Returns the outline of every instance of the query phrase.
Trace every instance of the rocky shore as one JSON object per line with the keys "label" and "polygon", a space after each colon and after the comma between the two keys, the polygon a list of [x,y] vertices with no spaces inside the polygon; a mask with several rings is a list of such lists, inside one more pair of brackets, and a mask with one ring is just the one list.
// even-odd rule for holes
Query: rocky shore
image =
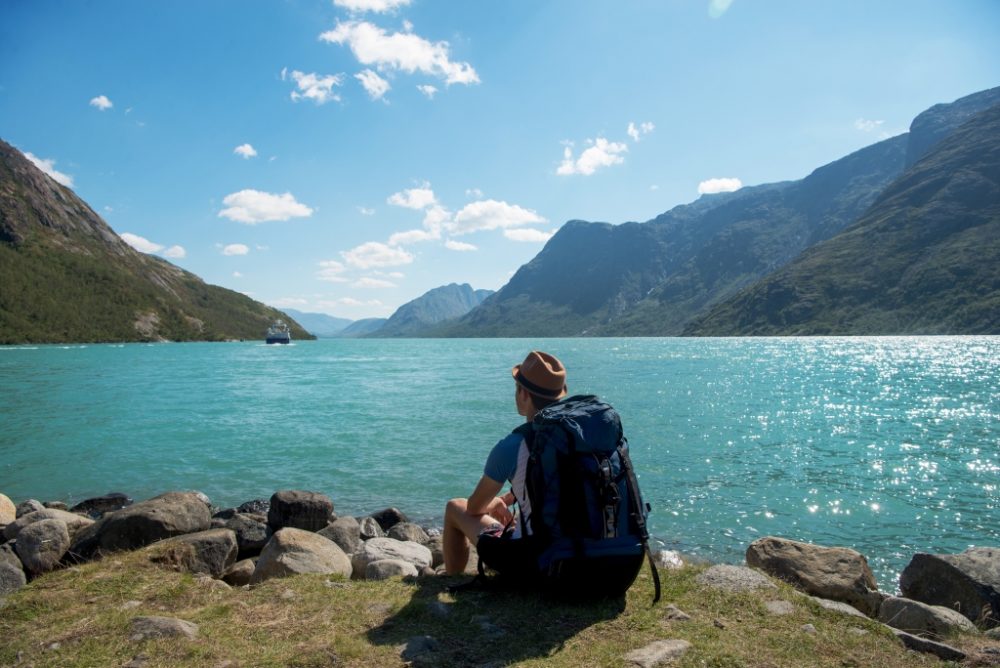
{"label": "rocky shore", "polygon": [[[49,572],[123,551],[144,550],[150,562],[217,581],[223,587],[249,587],[271,579],[303,573],[338,575],[352,579],[380,580],[400,576],[419,578],[439,576],[442,559],[440,531],[410,522],[402,511],[390,507],[363,517],[337,516],[332,500],[322,493],[283,489],[267,500],[257,499],[233,508],[215,508],[207,497],[197,492],[171,492],[137,503],[122,493],[87,500],[70,508],[61,503],[26,500],[16,505],[0,493],[0,599]],[[753,542],[746,550],[746,565],[713,565],[697,575],[700,585],[730,592],[776,589],[776,579],[791,585],[831,611],[875,620],[889,626],[906,647],[953,661],[966,659],[964,652],[943,642],[955,634],[981,634],[1000,641],[1000,548],[976,547],[955,555],[915,554],[899,579],[899,597],[880,591],[865,556],[848,548],[817,546],[784,538],[768,537]],[[637,665],[657,665],[678,650],[675,645],[644,648],[649,652],[627,659]],[[684,567],[675,553],[661,553],[658,558],[661,569]],[[782,614],[777,601],[771,614]],[[995,662],[1000,666],[1000,645]]]}

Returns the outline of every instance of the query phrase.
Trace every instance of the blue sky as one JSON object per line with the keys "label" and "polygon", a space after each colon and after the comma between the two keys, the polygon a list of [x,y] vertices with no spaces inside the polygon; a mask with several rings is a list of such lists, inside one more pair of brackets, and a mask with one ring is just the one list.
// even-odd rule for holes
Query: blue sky
{"label": "blue sky", "polygon": [[0,0],[0,135],[72,188],[133,245],[171,260],[212,283],[242,291],[265,303],[354,319],[386,315],[431,288],[455,281],[497,290],[566,220],[642,221],[713,191],[803,177],[817,167],[907,128],[914,115],[930,106],[1000,84],[1000,2],[989,0],[890,1],[674,0],[455,2],[420,0],[245,0],[99,1]]}

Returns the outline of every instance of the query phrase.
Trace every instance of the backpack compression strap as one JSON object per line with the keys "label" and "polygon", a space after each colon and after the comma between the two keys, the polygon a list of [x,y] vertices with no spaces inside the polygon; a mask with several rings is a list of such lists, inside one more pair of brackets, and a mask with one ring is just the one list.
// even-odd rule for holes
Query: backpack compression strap
{"label": "backpack compression strap", "polygon": [[647,557],[654,583],[654,605],[660,600],[661,592],[661,586],[658,572],[648,543],[649,535],[644,516],[638,484],[627,449],[619,445],[618,450],[621,463],[627,474],[626,478],[633,507],[633,516],[640,534],[643,548]]}

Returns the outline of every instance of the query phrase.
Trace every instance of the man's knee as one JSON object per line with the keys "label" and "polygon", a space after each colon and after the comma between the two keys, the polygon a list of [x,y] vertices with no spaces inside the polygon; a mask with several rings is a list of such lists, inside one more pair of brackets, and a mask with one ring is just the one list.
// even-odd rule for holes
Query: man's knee
{"label": "man's knee", "polygon": [[465,514],[467,507],[467,499],[463,498],[453,498],[447,502],[445,510],[445,517],[455,517],[460,514]]}

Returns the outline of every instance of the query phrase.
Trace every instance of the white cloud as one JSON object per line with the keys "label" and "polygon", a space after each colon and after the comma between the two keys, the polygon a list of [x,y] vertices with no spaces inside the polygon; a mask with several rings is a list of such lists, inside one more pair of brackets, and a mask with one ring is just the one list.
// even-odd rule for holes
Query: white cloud
{"label": "white cloud", "polygon": [[469,84],[480,82],[478,76],[471,64],[461,62],[454,62],[450,59],[448,43],[443,41],[432,43],[415,34],[408,32],[389,34],[384,30],[368,21],[339,22],[333,30],[321,33],[320,40],[348,46],[361,65],[373,66],[382,71],[400,70],[411,74],[417,72],[443,78],[448,85],[456,83]]}
{"label": "white cloud", "polygon": [[124,241],[138,251],[149,254],[156,253],[163,249],[163,245],[156,243],[137,235],[128,232],[124,232],[119,235]]}
{"label": "white cloud", "polygon": [[719,18],[729,9],[732,4],[733,0],[710,0],[709,4],[708,13],[711,18]]}
{"label": "white cloud", "polygon": [[73,177],[64,173],[57,171],[54,167],[56,161],[53,159],[45,159],[37,157],[30,152],[24,152],[25,157],[39,169],[49,176],[58,183],[67,187],[73,187]]}
{"label": "white cloud", "polygon": [[[405,275],[401,272],[390,272],[383,274],[391,278],[397,279],[402,279]],[[382,275],[384,275],[380,272],[376,272]]]}
{"label": "white cloud", "polygon": [[352,283],[352,287],[366,289],[379,289],[396,287],[396,284],[386,280],[379,279],[368,277],[363,277]]}
{"label": "white cloud", "polygon": [[232,275],[233,277],[238,278],[242,278],[243,276],[243,274],[242,273],[238,271],[234,271]]}
{"label": "white cloud", "polygon": [[439,235],[442,228],[451,218],[451,212],[446,208],[439,205],[434,205],[427,209],[422,223],[425,228],[437,237]]}
{"label": "white cloud", "polygon": [[545,232],[530,228],[517,228],[515,229],[506,229],[503,233],[505,237],[513,241],[524,242],[531,242],[542,243],[547,241],[555,234],[551,232]]}
{"label": "white cloud", "polygon": [[411,0],[334,0],[334,5],[348,10],[352,12],[369,12],[383,13],[392,11],[400,7],[409,5]]}
{"label": "white cloud", "polygon": [[282,81],[289,75],[295,82],[299,90],[291,92],[290,96],[292,100],[297,102],[302,99],[312,100],[318,105],[324,104],[330,101],[340,101],[340,96],[333,91],[334,86],[343,86],[343,74],[329,75],[319,75],[315,73],[308,74],[295,70],[289,73],[285,67],[281,74]]}
{"label": "white cloud", "polygon": [[453,220],[444,224],[445,229],[456,235],[464,234],[480,230],[489,230],[522,226],[531,224],[546,223],[546,219],[540,216],[534,211],[500,201],[490,199],[475,202],[468,204],[455,215]]}
{"label": "white cloud", "polygon": [[315,277],[319,280],[338,283],[345,283],[349,281],[340,275],[346,271],[346,267],[341,262],[334,260],[326,260],[318,263],[320,270],[316,273]]}
{"label": "white cloud", "polygon": [[273,194],[250,189],[246,189],[241,191],[227,195],[222,202],[229,208],[224,209],[219,213],[219,217],[224,217],[234,221],[252,225],[269,221],[284,221],[294,217],[309,217],[314,211],[307,206],[296,201],[292,193]]}
{"label": "white cloud", "polygon": [[655,129],[655,125],[650,122],[643,122],[637,127],[634,122],[629,122],[627,129],[627,134],[631,137],[634,142],[639,142],[642,135],[648,134]]}
{"label": "white cloud", "polygon": [[375,72],[367,68],[354,76],[359,80],[373,101],[380,99],[390,90],[390,86],[389,82],[381,77]]}
{"label": "white cloud", "polygon": [[437,202],[434,192],[430,188],[430,184],[425,183],[422,187],[418,188],[408,189],[393,194],[387,200],[388,204],[409,209],[420,210],[433,205]]}
{"label": "white cloud", "polygon": [[417,89],[429,99],[433,99],[438,90],[435,86],[431,85],[416,85]]}
{"label": "white cloud", "polygon": [[449,239],[445,242],[444,246],[450,250],[462,252],[475,251],[479,249],[475,245]]}
{"label": "white cloud", "polygon": [[357,208],[360,213],[365,216],[372,216],[376,213],[375,209],[362,206],[358,206]]}
{"label": "white cloud", "polygon": [[330,308],[328,307],[346,306],[350,307],[371,306],[376,306],[380,307],[383,305],[381,301],[375,299],[363,301],[350,297],[344,297],[339,299],[331,301],[322,301],[318,302],[318,306]]}
{"label": "white cloud", "polygon": [[857,130],[870,133],[880,128],[885,122],[884,120],[867,120],[859,117],[854,123],[854,126]]}
{"label": "white cloud", "polygon": [[186,257],[186,251],[183,247],[178,245],[174,245],[164,250],[163,255],[170,258],[177,259],[181,259]]}
{"label": "white cloud", "polygon": [[482,199],[483,195],[484,195],[483,191],[478,188],[469,188],[471,189],[466,189],[465,194],[467,197],[475,199]]}
{"label": "white cloud", "polygon": [[440,238],[439,233],[435,233],[424,229],[415,229],[402,232],[398,232],[391,235],[388,241],[388,245],[392,246],[407,245],[420,242],[432,240]]}
{"label": "white cloud", "polygon": [[568,145],[564,149],[564,158],[557,170],[557,175],[571,175],[576,174],[591,175],[599,168],[624,163],[624,158],[621,154],[628,152],[627,144],[616,142],[610,142],[604,138],[599,138],[595,140],[587,140],[593,144],[581,153],[579,158],[574,161],[572,148]]}
{"label": "white cloud", "polygon": [[741,180],[737,178],[713,178],[698,183],[698,194],[714,194],[739,190],[742,186]]}
{"label": "white cloud", "polygon": [[113,107],[113,104],[109,98],[104,95],[99,95],[99,96],[92,98],[89,102],[90,105],[95,107],[102,111],[104,111]]}
{"label": "white cloud", "polygon": [[238,146],[234,149],[233,153],[239,155],[245,159],[257,156],[257,151],[248,143]]}
{"label": "white cloud", "polygon": [[246,255],[250,252],[248,246],[236,243],[227,245],[222,250],[222,254],[226,256]]}
{"label": "white cloud", "polygon": [[362,269],[367,269],[377,267],[397,266],[411,263],[415,259],[413,255],[404,250],[378,242],[367,242],[349,251],[340,252],[342,256],[349,265]]}
{"label": "white cloud", "polygon": [[656,184],[654,184],[649,187],[650,192],[651,191],[658,191],[660,188],[660,186]]}

